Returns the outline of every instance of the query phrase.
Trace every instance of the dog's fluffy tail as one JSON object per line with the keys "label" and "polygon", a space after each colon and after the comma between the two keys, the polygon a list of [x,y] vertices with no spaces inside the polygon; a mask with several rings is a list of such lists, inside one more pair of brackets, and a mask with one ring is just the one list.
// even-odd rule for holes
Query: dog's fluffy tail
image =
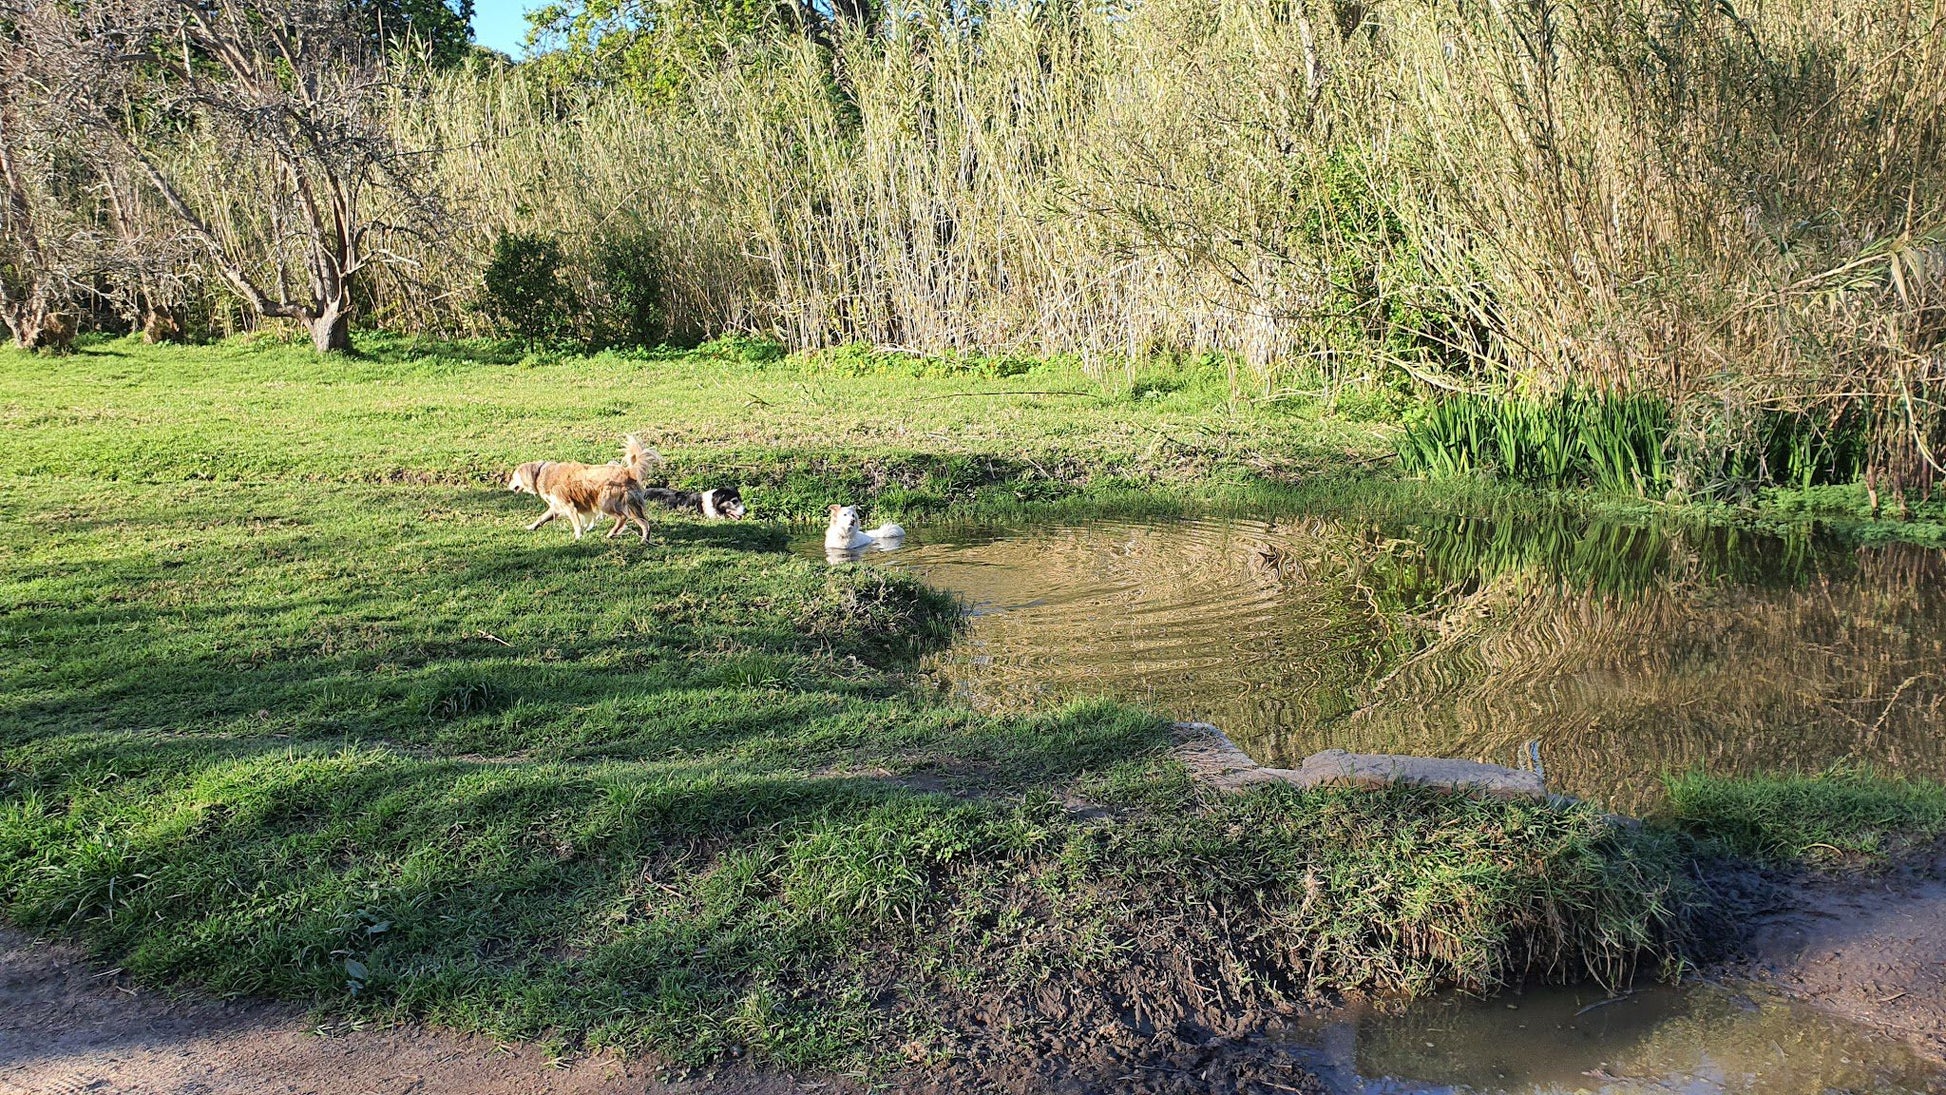
{"label": "dog's fluffy tail", "polygon": [[663,458],[659,452],[645,443],[636,434],[629,434],[624,439],[624,463],[630,472],[638,481],[647,478],[653,464],[659,464]]}

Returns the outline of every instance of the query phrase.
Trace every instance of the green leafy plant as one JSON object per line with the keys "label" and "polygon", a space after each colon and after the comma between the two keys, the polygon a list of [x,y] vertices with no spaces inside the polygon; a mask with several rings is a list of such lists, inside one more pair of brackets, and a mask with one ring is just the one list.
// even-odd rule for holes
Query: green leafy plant
{"label": "green leafy plant", "polygon": [[492,256],[483,273],[480,309],[492,319],[503,333],[532,343],[562,338],[572,333],[578,308],[573,292],[561,273],[566,261],[561,245],[554,239],[536,234],[506,231],[494,241]]}
{"label": "green leafy plant", "polygon": [[598,347],[645,348],[661,344],[669,338],[670,325],[662,304],[658,253],[653,235],[639,230],[604,238],[597,243],[590,260],[592,285],[590,314],[591,344]]}

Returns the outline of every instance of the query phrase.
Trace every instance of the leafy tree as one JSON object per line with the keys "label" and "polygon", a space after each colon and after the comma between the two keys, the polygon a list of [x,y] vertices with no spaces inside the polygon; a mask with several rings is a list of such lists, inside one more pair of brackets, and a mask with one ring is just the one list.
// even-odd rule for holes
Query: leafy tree
{"label": "leafy tree", "polygon": [[457,0],[456,4],[442,0],[353,0],[374,38],[388,45],[404,44],[407,48],[423,48],[434,64],[444,67],[463,62],[472,52],[471,22],[475,6],[472,0]]}
{"label": "leafy tree", "polygon": [[530,42],[554,46],[537,60],[540,66],[567,80],[623,86],[651,99],[672,98],[681,90],[688,72],[723,55],[732,43],[773,34],[800,35],[829,49],[846,33],[873,34],[882,11],[875,0],[560,0],[529,13]]}

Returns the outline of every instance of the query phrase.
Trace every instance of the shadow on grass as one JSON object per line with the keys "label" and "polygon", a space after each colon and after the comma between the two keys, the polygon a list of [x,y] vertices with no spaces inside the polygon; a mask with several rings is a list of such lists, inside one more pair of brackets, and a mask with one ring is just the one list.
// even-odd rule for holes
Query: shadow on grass
{"label": "shadow on grass", "polygon": [[[714,756],[778,769],[933,764],[982,772],[1011,787],[1073,765],[1011,729],[910,690],[916,660],[950,640],[957,607],[903,575],[866,567],[836,568],[782,553],[786,534],[774,525],[662,519],[652,543],[590,540],[418,517],[421,491],[330,492],[310,506],[278,505],[303,488],[263,486],[217,492],[190,508],[171,495],[139,492],[124,521],[102,522],[60,546],[22,537],[23,556],[0,603],[0,640],[19,654],[0,700],[0,744],[25,760],[70,734],[177,735],[192,739],[386,743],[433,754],[539,758],[658,758]],[[265,509],[293,515],[254,522]],[[531,501],[496,492],[505,505]]]}
{"label": "shadow on grass", "polygon": [[[692,1007],[720,1008],[763,971],[811,957],[823,958],[850,918],[811,889],[852,884],[820,876],[818,863],[780,867],[804,841],[900,818],[938,821],[969,809],[877,778],[758,773],[712,761],[597,766],[501,763],[412,757],[385,750],[260,742],[206,742],[76,735],[39,757],[50,779],[15,773],[0,818],[0,884],[11,919],[38,933],[85,928],[89,944],[145,978],[195,981],[216,992],[334,1000],[355,1011],[365,999],[437,998],[444,1007],[488,1006],[492,1025],[524,1027],[521,1010],[588,1025],[598,1017],[557,997],[593,991],[672,1017],[685,1010],[661,996],[677,985]],[[627,976],[576,988],[584,963],[615,958],[625,948]],[[923,879],[896,879],[894,900],[918,899]]]}

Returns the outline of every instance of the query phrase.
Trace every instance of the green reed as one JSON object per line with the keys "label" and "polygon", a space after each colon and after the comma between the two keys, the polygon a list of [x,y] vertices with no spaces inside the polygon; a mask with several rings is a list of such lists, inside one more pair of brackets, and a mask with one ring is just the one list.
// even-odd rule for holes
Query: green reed
{"label": "green reed", "polygon": [[1673,489],[1706,497],[1720,497],[1768,486],[1799,488],[1858,482],[1873,468],[1874,438],[1886,434],[1884,417],[1899,410],[1881,401],[1851,400],[1834,411],[1765,409],[1748,416],[1744,428],[1732,433],[1678,429],[1677,414],[1667,401],[1652,395],[1569,391],[1547,400],[1468,394],[1438,398],[1409,419],[1397,449],[1407,471],[1438,478],[1480,471],[1532,486],[1552,488],[1587,486],[1604,491],[1660,497]]}
{"label": "green reed", "polygon": [[1589,485],[1599,489],[1643,494],[1665,490],[1669,483],[1670,412],[1667,404],[1650,396],[1568,393],[1547,401],[1463,394],[1436,400],[1409,421],[1398,448],[1406,470],[1432,476],[1483,471],[1530,485],[1553,487]]}

